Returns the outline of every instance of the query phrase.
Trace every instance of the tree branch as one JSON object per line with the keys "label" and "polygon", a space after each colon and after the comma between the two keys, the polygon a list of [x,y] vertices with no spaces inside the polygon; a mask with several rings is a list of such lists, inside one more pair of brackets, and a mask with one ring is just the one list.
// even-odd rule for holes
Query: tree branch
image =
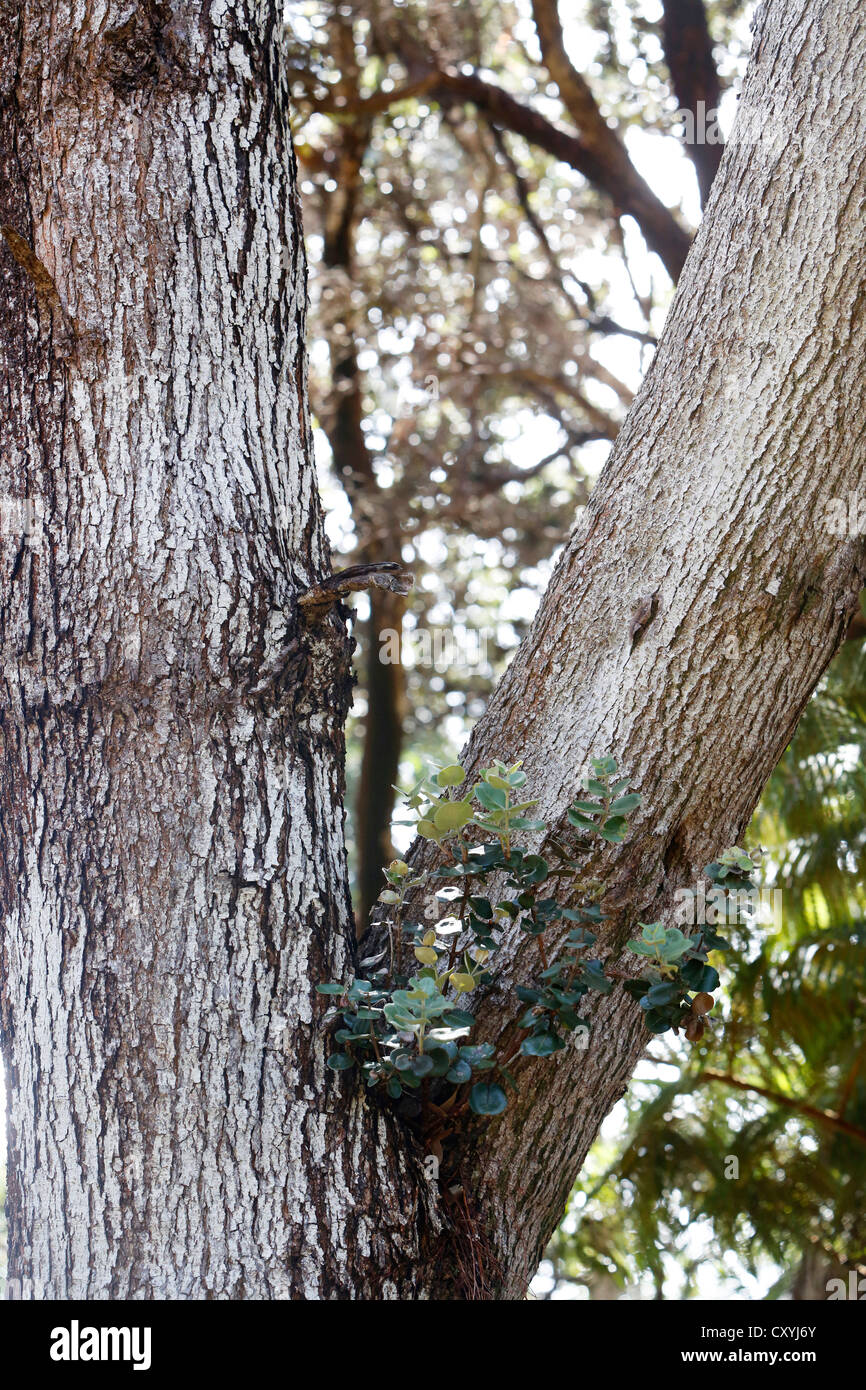
{"label": "tree branch", "polygon": [[[304,100],[313,110],[336,116],[354,115],[363,119],[372,118],[408,96],[427,95],[445,108],[456,101],[472,103],[488,120],[513,132],[580,173],[590,184],[613,201],[617,215],[631,215],[638,224],[650,249],[658,254],[674,283],[679,278],[692,238],[636,171],[617,134],[608,128],[586,87],[595,115],[590,119],[590,107],[584,104],[588,128],[581,136],[563,129],[495,84],[477,75],[431,62],[430,56],[405,36],[396,41],[409,71],[409,82],[396,89],[361,99],[336,91],[332,97],[314,95],[311,89],[320,83],[312,75],[297,70],[292,74],[308,88]],[[581,109],[571,89],[567,88],[577,110]]]}
{"label": "tree branch", "polygon": [[451,69],[439,69],[429,94],[443,104],[456,99],[470,102],[488,119],[520,136],[571,167],[612,200],[618,215],[629,214],[635,218],[651,250],[658,254],[673,281],[678,279],[691,243],[691,237],[635,170],[615,134],[605,150],[550,122],[538,112],[524,105],[503,89],[473,73],[468,74]]}
{"label": "tree branch", "polygon": [[[675,95],[680,108],[691,113],[697,130],[699,116],[698,103],[702,101],[704,115],[717,112],[720,96],[720,83],[713,55],[713,47],[703,0],[663,0],[662,44]],[[723,153],[723,145],[685,138],[685,148],[696,169],[702,205],[705,205]]]}
{"label": "tree branch", "polygon": [[515,185],[518,200],[525,217],[541,246],[554,277],[554,284],[563,296],[577,319],[585,323],[590,330],[631,337],[645,344],[657,346],[657,339],[652,335],[636,329],[624,327],[609,316],[598,313],[588,287],[581,286],[589,301],[589,307],[585,310],[569,291],[564,282],[564,274],[551,245],[544,225],[532,207],[530,199],[530,187],[509,150],[503,132],[494,123],[490,127],[498,151],[510,173]]}
{"label": "tree branch", "polygon": [[718,1082],[737,1090],[752,1092],[775,1104],[801,1114],[824,1126],[843,1133],[866,1146],[866,1132],[833,1112],[823,1110],[795,1097],[790,1097],[754,1082],[739,1078],[731,1074],[710,1070],[700,1072],[697,1079],[699,1083]]}
{"label": "tree branch", "polygon": [[308,621],[316,621],[337,602],[355,592],[366,591],[376,587],[400,594],[407,594],[413,586],[414,577],[397,562],[377,562],[375,563],[354,565],[326,578],[298,596],[298,605],[304,612]]}

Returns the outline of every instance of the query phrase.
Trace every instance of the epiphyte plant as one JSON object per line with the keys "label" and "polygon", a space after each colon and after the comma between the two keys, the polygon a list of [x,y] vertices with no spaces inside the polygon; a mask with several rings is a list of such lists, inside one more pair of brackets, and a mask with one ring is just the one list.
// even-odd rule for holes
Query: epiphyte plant
{"label": "epiphyte plant", "polygon": [[[566,814],[574,832],[567,847],[532,813],[537,801],[527,797],[527,778],[520,763],[494,762],[470,782],[462,765],[450,763],[401,793],[419,835],[440,847],[445,862],[418,873],[400,858],[388,864],[379,903],[388,944],[360,961],[354,979],[319,984],[318,991],[332,1000],[326,1019],[337,1046],[327,1064],[337,1071],[359,1068],[369,1088],[381,1088],[415,1116],[432,1107],[445,1134],[467,1110],[486,1117],[503,1113],[517,1087],[513,1069],[518,1058],[553,1057],[569,1044],[584,1045],[591,1024],[580,1009],[589,992],[609,993],[618,981],[592,953],[602,919],[598,884],[586,878],[586,860],[599,843],[621,844],[642,799],[610,755],[591,760],[592,775]],[[628,994],[639,1002],[649,1032],[680,1031],[693,1043],[702,1037],[720,978],[707,956],[730,945],[707,924],[692,937],[659,922],[644,925],[627,947],[645,963],[641,978],[620,977]],[[471,1041],[476,1018],[465,1005],[496,976],[496,956],[505,934],[517,929],[534,941],[535,974],[514,989],[518,1042],[502,1057],[492,1043]],[[742,849],[732,847],[704,871],[724,893],[752,889],[753,860]],[[427,889],[432,902],[433,924],[407,917]],[[542,852],[530,851],[519,842],[534,836]]]}

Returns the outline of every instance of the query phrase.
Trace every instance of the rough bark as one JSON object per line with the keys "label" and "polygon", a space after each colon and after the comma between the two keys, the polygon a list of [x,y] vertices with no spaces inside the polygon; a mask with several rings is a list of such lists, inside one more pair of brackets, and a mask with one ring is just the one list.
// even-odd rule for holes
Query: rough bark
{"label": "rough bark", "polygon": [[[478,768],[493,758],[523,759],[544,820],[566,836],[565,810],[579,788],[590,755],[613,752],[634,776],[645,800],[631,841],[592,864],[592,875],[604,879],[609,922],[603,945],[610,965],[635,971],[635,958],[620,953],[637,920],[665,919],[677,888],[692,886],[717,852],[740,839],[766,780],[788,742],[810,694],[846,633],[864,579],[864,538],[839,538],[826,523],[829,503],[864,490],[866,271],[862,255],[866,175],[857,154],[866,136],[864,81],[866,34],[856,0],[833,7],[801,0],[764,6],[739,117],[762,142],[734,140],[726,152],[704,225],[686,265],[658,354],[527,637],[475,731],[463,762]],[[647,1039],[637,1008],[619,987],[595,1004],[590,1050],[520,1064],[520,1097],[503,1117],[456,1147],[453,1159],[473,1197],[491,1297],[520,1296],[604,1115],[622,1092]],[[533,943],[518,930],[497,957],[498,987],[477,1005],[482,1037],[508,1045],[515,1039],[507,987],[533,971]],[[656,617],[634,643],[630,635],[635,609],[650,594],[658,594]]]}
{"label": "rough bark", "polygon": [[[637,1009],[617,989],[596,1006],[590,1051],[525,1065],[514,1109],[460,1141],[451,1160],[465,1180],[460,1207],[421,1176],[413,1137],[344,1080],[327,1076],[312,987],[347,963],[350,932],[340,810],[341,724],[347,685],[346,633],[333,614],[306,632],[297,617],[297,593],[327,569],[311,472],[304,398],[302,260],[273,6],[96,12],[82,0],[62,11],[28,5],[0,30],[0,195],[3,199],[2,492],[43,502],[42,533],[3,540],[0,597],[2,808],[2,1029],[10,1092],[10,1275],[45,1297],[520,1297],[586,1150],[645,1044]],[[657,358],[534,626],[473,738],[468,757],[523,756],[546,818],[558,827],[590,752],[613,751],[634,774],[646,798],[633,842],[600,860],[614,957],[637,914],[655,918],[717,848],[737,838],[810,693],[846,630],[864,575],[863,538],[837,539],[822,522],[827,502],[862,488],[866,323],[862,240],[865,35],[857,1],[774,0],[764,10],[742,106],[776,126],[773,144],[729,146]],[[502,985],[478,1003],[483,1036],[507,1035],[513,1013],[505,988],[526,969],[521,940],[502,952]],[[629,634],[636,604],[658,592],[657,616],[635,643]],[[289,641],[283,679],[268,685],[262,668]]]}
{"label": "rough bark", "polygon": [[[416,1281],[413,1214],[425,1194],[407,1180],[412,1152],[385,1121],[324,1069],[327,1041],[316,1028],[315,981],[345,968],[352,938],[342,831],[342,725],[350,691],[345,625],[333,614],[307,633],[297,619],[297,593],[328,570],[310,454],[304,351],[305,278],[276,5],[103,7],[78,1],[3,8],[0,56],[3,329],[0,368],[4,436],[0,464],[6,521],[0,558],[2,1019],[9,1098],[9,1272],[13,1290],[39,1297],[323,1297],[403,1292]],[[27,536],[15,520],[26,497],[37,520]],[[281,678],[267,683],[267,665],[288,644]]]}

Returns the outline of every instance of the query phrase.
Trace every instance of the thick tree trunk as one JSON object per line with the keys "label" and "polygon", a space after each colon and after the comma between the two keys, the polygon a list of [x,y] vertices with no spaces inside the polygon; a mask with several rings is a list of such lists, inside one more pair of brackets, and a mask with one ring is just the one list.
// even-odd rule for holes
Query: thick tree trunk
{"label": "thick tree trunk", "polygon": [[[328,569],[311,462],[303,345],[305,278],[276,4],[101,8],[81,2],[64,11],[38,2],[3,12],[0,196],[3,200],[2,490],[6,519],[0,584],[2,808],[2,1016],[9,1095],[9,1271],[13,1289],[40,1297],[309,1297],[403,1291],[416,1280],[412,1212],[419,1204],[405,1143],[323,1066],[328,1045],[316,1028],[315,981],[345,969],[352,938],[342,832],[342,725],[349,696],[348,638],[336,616],[306,633],[297,622],[296,593]],[[294,643],[280,681],[261,678],[280,647]],[[29,536],[16,522],[31,498]]]}
{"label": "thick tree trunk", "polygon": [[[392,1115],[326,1071],[313,985],[345,968],[351,946],[341,819],[341,726],[347,698],[347,637],[334,615],[307,631],[298,619],[297,593],[327,570],[308,448],[303,355],[303,269],[274,5],[97,11],[82,0],[63,14],[35,4],[7,14],[0,36],[0,197],[3,201],[2,493],[32,499],[30,534],[3,536],[0,600],[2,804],[2,1029],[9,1084],[10,1276],[37,1297],[520,1297],[585,1152],[645,1043],[637,1009],[618,989],[598,1003],[590,1051],[525,1065],[515,1107],[458,1144],[447,1165],[464,1179],[461,1197],[424,1179],[417,1144]],[[594,866],[606,881],[612,955],[638,913],[656,917],[718,847],[737,838],[811,691],[844,632],[863,579],[863,538],[841,541],[822,524],[827,503],[862,487],[866,302],[862,261],[865,33],[856,1],[775,0],[765,8],[743,114],[763,111],[775,142],[728,148],[658,356],[535,625],[474,737],[469,757],[523,756],[548,820],[558,825],[590,752],[613,750],[637,777],[646,801],[634,840]],[[514,1011],[499,987],[477,1006],[484,1036],[507,1034]],[[658,593],[656,618],[632,641],[632,614],[645,594]],[[517,940],[500,955],[505,986],[525,969]],[[288,643],[282,678],[267,683],[267,666]]]}

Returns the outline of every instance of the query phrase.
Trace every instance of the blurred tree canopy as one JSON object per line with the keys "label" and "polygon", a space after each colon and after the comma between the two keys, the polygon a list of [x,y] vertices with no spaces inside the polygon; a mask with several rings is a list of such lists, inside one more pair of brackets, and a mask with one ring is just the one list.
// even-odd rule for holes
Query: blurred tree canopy
{"label": "blurred tree canopy", "polygon": [[626,1134],[599,1142],[550,1252],[556,1280],[582,1284],[592,1296],[611,1297],[632,1286],[685,1296],[709,1287],[701,1275],[712,1269],[712,1285],[741,1296],[768,1286],[772,1296],[825,1299],[827,1281],[866,1263],[866,831],[866,656],[860,641],[847,642],[808,709],[753,818],[751,841],[765,849],[768,919],[746,932],[723,926],[736,949],[725,958],[724,1019],[691,1051],[654,1042],[624,1105]]}
{"label": "blurred tree canopy", "polygon": [[[311,269],[311,390],[336,549],[335,564],[400,558],[417,576],[409,599],[377,590],[357,615],[359,684],[349,748],[357,919],[363,928],[391,852],[392,785],[460,744],[534,612],[558,548],[574,524],[649,362],[723,149],[713,115],[720,107],[729,128],[748,54],[750,4],[691,0],[426,0],[293,1],[288,9],[287,50]],[[765,847],[765,880],[782,892],[782,917],[734,940],[725,975],[726,1016],[695,1050],[655,1043],[595,1152],[551,1252],[549,1291],[576,1282],[593,1297],[615,1297],[624,1289],[679,1296],[720,1289],[824,1297],[827,1277],[864,1258],[863,1187],[866,1129],[862,856],[864,852],[866,692],[861,623],[832,670],[765,793],[752,838]],[[685,141],[685,111],[712,133],[704,143]]]}
{"label": "blurred tree canopy", "polygon": [[[417,573],[412,601],[377,593],[361,630],[359,710],[365,723],[362,766],[354,769],[357,916],[364,924],[390,853],[391,790],[404,749],[427,752],[445,729],[452,744],[479,713],[488,690],[535,608],[557,546],[567,535],[616,434],[651,354],[701,207],[722,150],[720,143],[682,144],[684,109],[713,108],[745,67],[748,33],[742,4],[602,3],[562,6],[562,20],[554,0],[429,0],[425,3],[373,0],[344,4],[297,0],[288,11],[288,60],[297,112],[295,130],[311,259],[312,397],[332,476],[343,494],[337,548],[357,561],[400,558]],[[380,660],[380,633],[453,629],[462,658],[419,673]],[[465,660],[473,631],[484,633],[483,660]]]}

